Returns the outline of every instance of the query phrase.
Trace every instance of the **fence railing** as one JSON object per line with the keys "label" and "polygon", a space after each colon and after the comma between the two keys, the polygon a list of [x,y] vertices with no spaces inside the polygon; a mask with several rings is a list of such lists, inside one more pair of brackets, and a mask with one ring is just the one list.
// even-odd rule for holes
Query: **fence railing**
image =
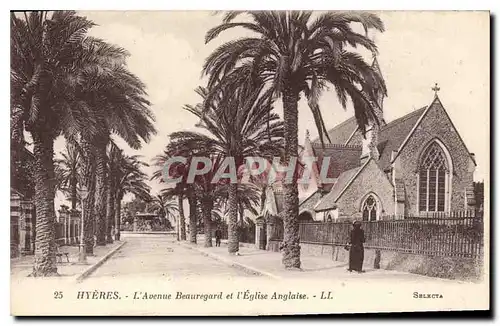
{"label": "fence railing", "polygon": [[[387,220],[368,222],[361,222],[361,227],[364,231],[366,240],[365,244],[366,248],[378,249],[411,253],[444,256],[471,257],[478,257],[482,254],[483,246],[483,218],[418,218],[398,220]],[[352,224],[348,222],[308,222],[299,224],[300,239],[301,243],[329,245],[344,245],[349,242],[350,231],[352,230]],[[271,240],[283,240],[282,228],[271,236]]]}

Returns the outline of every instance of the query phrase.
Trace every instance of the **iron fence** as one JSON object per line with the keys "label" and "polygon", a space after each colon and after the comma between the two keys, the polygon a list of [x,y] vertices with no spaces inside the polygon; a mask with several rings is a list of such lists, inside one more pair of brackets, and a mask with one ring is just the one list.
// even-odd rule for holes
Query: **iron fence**
{"label": "iron fence", "polygon": [[[416,218],[416,217],[394,220],[365,221],[361,222],[361,227],[364,231],[366,240],[365,244],[366,248],[378,249],[411,253],[444,256],[471,257],[476,258],[482,255],[483,245],[484,225],[482,217],[444,217],[440,218],[432,217]],[[299,224],[300,243],[327,245],[345,245],[349,240],[349,236],[353,225],[349,222],[305,222]],[[283,240],[283,228],[279,227],[271,236],[271,240]]]}

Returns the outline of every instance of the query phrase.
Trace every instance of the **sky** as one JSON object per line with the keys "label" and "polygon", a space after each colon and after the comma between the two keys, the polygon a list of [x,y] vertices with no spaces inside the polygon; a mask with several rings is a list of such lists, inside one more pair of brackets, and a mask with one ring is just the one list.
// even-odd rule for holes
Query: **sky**
{"label": "sky", "polygon": [[[431,89],[437,82],[440,88],[439,97],[470,152],[475,153],[477,165],[474,179],[480,181],[489,177],[489,105],[490,74],[489,61],[489,14],[485,12],[387,12],[377,12],[385,25],[385,33],[370,34],[379,48],[378,61],[388,89],[388,95],[384,103],[384,117],[387,122],[431,103],[434,93]],[[90,34],[125,48],[131,53],[127,63],[129,69],[145,83],[156,119],[158,134],[138,151],[132,150],[121,142],[126,153],[143,155],[145,161],[151,163],[151,159],[162,151],[168,142],[168,134],[180,130],[193,130],[197,119],[181,107],[185,104],[195,104],[200,100],[193,90],[202,83],[201,71],[205,58],[219,45],[228,40],[249,35],[242,30],[234,30],[224,33],[217,39],[208,44],[204,42],[205,32],[221,22],[221,16],[207,11],[83,11],[78,13],[85,16],[99,25],[91,30]],[[332,127],[353,115],[351,106],[346,111],[339,105],[334,91],[326,91],[321,98],[320,104],[327,127]],[[303,143],[307,129],[314,139],[317,134],[307,103],[302,99],[299,104],[299,142]],[[152,181],[152,194],[158,192],[162,186]],[[57,139],[56,149],[62,148],[65,140]],[[281,114],[282,107],[280,100],[276,104],[277,113]],[[367,60],[371,60],[371,55],[363,53]]]}

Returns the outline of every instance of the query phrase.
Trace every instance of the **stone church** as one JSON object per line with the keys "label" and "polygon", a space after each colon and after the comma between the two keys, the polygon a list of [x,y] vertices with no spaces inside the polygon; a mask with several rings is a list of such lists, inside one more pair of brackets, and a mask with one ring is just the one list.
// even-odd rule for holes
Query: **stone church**
{"label": "stone church", "polygon": [[[311,140],[307,133],[301,157],[316,157],[317,161],[312,165],[312,176],[310,184],[299,184],[299,220],[337,221],[357,219],[366,221],[413,216],[442,216],[449,212],[473,209],[474,202],[473,183],[473,174],[476,166],[474,154],[470,153],[446,111],[437,94],[438,89],[436,84],[434,98],[430,104],[388,123],[383,119],[383,111],[376,112],[380,124],[373,123],[368,127],[365,137],[361,134],[354,116],[328,131],[330,142],[322,146],[319,139]],[[319,177],[324,156],[330,158],[327,168],[328,183],[323,183]],[[379,96],[379,107],[383,109],[383,97]],[[375,59],[373,65],[381,72]]]}

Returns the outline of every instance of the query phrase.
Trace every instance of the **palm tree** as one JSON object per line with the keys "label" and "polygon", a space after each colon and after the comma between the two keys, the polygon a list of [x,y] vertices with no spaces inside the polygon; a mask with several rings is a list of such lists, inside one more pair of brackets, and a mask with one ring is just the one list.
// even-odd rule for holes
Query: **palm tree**
{"label": "palm tree", "polygon": [[[368,29],[374,29],[382,32],[384,28],[382,21],[375,14],[352,12],[329,12],[321,14],[314,18],[312,12],[280,12],[252,11],[247,13],[250,19],[242,22],[232,22],[244,12],[230,12],[225,15],[222,24],[209,30],[206,35],[207,44],[223,31],[236,27],[242,27],[253,32],[255,36],[242,38],[222,44],[207,58],[203,70],[210,76],[208,86],[214,95],[231,85],[241,84],[256,78],[263,80],[275,96],[282,98],[285,134],[285,162],[298,155],[298,103],[301,93],[305,94],[322,142],[324,137],[328,137],[318,102],[322,92],[328,84],[332,84],[342,105],[346,109],[348,97],[352,102],[358,124],[363,134],[368,121],[377,119],[374,111],[378,110],[376,100],[378,90],[385,93],[384,81],[370,65],[366,63],[360,55],[352,50],[359,46],[375,53],[376,45],[367,36]],[[298,199],[297,176],[291,182],[284,185],[284,234],[283,263],[286,268],[301,268],[300,255],[298,213]],[[353,31],[354,23],[359,23],[364,28],[366,36]]]}
{"label": "palm tree", "polygon": [[[163,154],[155,157],[155,163],[161,170],[156,171],[152,177],[163,180],[165,163],[170,157],[178,156],[186,158],[186,164],[177,164],[170,168],[169,174],[174,178],[180,176],[182,180],[178,183],[178,187],[183,187],[190,202],[190,232],[191,242],[196,241],[196,232],[195,209],[196,203],[200,202],[204,227],[204,247],[212,247],[211,224],[211,213],[214,208],[214,204],[220,194],[217,189],[219,185],[211,182],[222,161],[222,157],[213,155],[213,147],[208,138],[204,138],[201,134],[182,131],[183,132],[175,132],[169,135],[170,141]],[[211,158],[211,162],[212,168],[210,172],[196,177],[193,184],[187,183],[187,177],[191,162],[193,157],[206,157]]]}
{"label": "palm tree", "polygon": [[[185,105],[185,109],[192,113],[200,119],[199,126],[207,131],[208,135],[196,133],[183,132],[184,137],[189,137],[192,142],[201,143],[205,142],[207,147],[212,146],[213,152],[228,158],[234,159],[236,169],[239,169],[245,165],[245,158],[258,156],[267,158],[274,156],[282,146],[283,126],[276,113],[270,113],[272,102],[270,97],[271,93],[264,88],[265,84],[257,81],[251,82],[225,88],[209,103],[205,103],[194,106]],[[239,184],[232,182],[227,185],[229,213],[228,234],[228,250],[230,254],[239,251],[237,220],[241,205],[239,201],[244,199],[238,192]],[[195,91],[201,96],[203,101],[207,101],[208,90],[200,87]]]}
{"label": "palm tree", "polygon": [[216,207],[215,205],[221,195],[220,185],[212,182],[214,175],[221,165],[223,158],[222,156],[208,155],[211,161],[212,168],[209,172],[199,176],[195,181],[195,189],[196,195],[200,202],[204,229],[204,247],[212,247],[212,223],[213,221],[212,216],[213,212]]}
{"label": "palm tree", "polygon": [[177,236],[177,240],[186,240],[186,226],[184,212],[183,203],[184,197],[187,191],[185,185],[180,183],[173,188],[166,188],[161,191],[161,196],[165,198],[171,198],[176,197],[177,201],[176,205],[178,214],[179,214],[178,218],[173,216],[175,220],[176,226]]}
{"label": "palm tree", "polygon": [[198,152],[202,147],[190,147],[192,144],[182,142],[180,137],[178,140],[174,135],[173,141],[170,142],[162,154],[156,156],[153,160],[154,164],[158,169],[154,171],[151,180],[157,180],[162,183],[165,182],[164,177],[164,170],[166,162],[171,158],[175,156],[186,157],[186,164],[178,163],[172,166],[169,171],[170,177],[175,178],[181,177],[181,181],[172,188],[165,189],[163,194],[169,196],[177,196],[179,201],[178,206],[180,207],[179,214],[179,218],[176,222],[180,240],[186,240],[186,233],[185,220],[182,202],[184,197],[188,199],[189,209],[190,243],[196,243],[198,214],[196,207],[198,202],[194,184],[188,184],[186,180],[192,156],[202,155]]}
{"label": "palm tree", "polygon": [[55,171],[57,183],[57,188],[65,193],[71,202],[71,207],[72,211],[76,211],[77,204],[79,199],[78,192],[78,188],[80,180],[81,163],[82,163],[80,151],[81,151],[76,143],[66,142],[64,151],[60,153],[62,157],[61,159],[55,159],[55,165],[56,163]]}
{"label": "palm tree", "polygon": [[148,164],[140,160],[141,157],[137,155],[130,156],[124,155],[120,149],[118,153],[113,159],[114,168],[111,169],[111,177],[115,186],[116,187],[110,189],[114,192],[114,197],[115,201],[114,206],[115,219],[114,217],[115,236],[115,240],[120,241],[121,203],[125,194],[130,193],[134,194],[135,197],[147,202],[151,202],[150,188],[146,181],[148,178],[146,174],[142,170],[143,166],[147,168]]}
{"label": "palm tree", "polygon": [[106,216],[106,243],[113,243],[112,234],[112,229],[116,226],[115,221],[116,212],[115,211],[117,192],[117,182],[118,184],[117,176],[121,167],[123,154],[121,149],[112,141],[110,141],[107,152],[108,164],[108,179],[107,177],[108,185],[107,201]]}
{"label": "palm tree", "polygon": [[130,147],[137,150],[141,147],[142,141],[147,142],[156,131],[153,125],[154,117],[149,107],[150,103],[146,99],[145,85],[134,75],[128,71],[123,62],[102,66],[98,69],[84,70],[85,83],[81,85],[82,93],[93,94],[95,96],[89,96],[91,108],[95,111],[98,133],[85,140],[91,142],[95,148],[96,156],[96,194],[95,211],[98,223],[97,245],[104,245],[106,241],[106,230],[110,230],[106,226],[106,210],[108,197],[109,175],[106,149],[111,139],[111,134],[115,134],[125,140]]}
{"label": "palm tree", "polygon": [[[253,215],[258,215],[258,211],[254,207],[259,207],[261,199],[261,191],[259,187],[253,184],[238,184],[237,197],[237,210],[239,214],[239,222],[241,227],[244,222],[244,218],[243,213],[245,210],[250,211]],[[228,185],[222,185],[221,188],[221,204],[225,206],[229,206],[229,189]]]}
{"label": "palm tree", "polygon": [[162,191],[161,194],[156,194],[158,195],[152,197],[150,204],[149,202],[148,210],[157,214],[158,214],[163,224],[171,217],[175,217],[175,213],[179,212],[183,208],[179,208],[179,203],[174,200],[172,200],[170,196],[166,192]]}
{"label": "palm tree", "polygon": [[54,204],[55,190],[55,177],[53,155],[55,138],[61,134],[68,140],[74,139],[82,129],[89,133],[95,132],[93,125],[94,120],[86,102],[86,98],[75,92],[75,82],[82,69],[88,69],[122,57],[122,49],[107,44],[101,40],[86,36],[87,32],[95,24],[85,18],[78,16],[73,11],[56,11],[51,14],[45,11],[24,13],[22,18],[19,14],[11,13],[11,114],[16,117],[16,125],[30,133],[33,140],[35,162],[34,166],[35,192],[35,204],[37,215],[35,257],[32,276],[48,276],[57,274],[55,254]]}

